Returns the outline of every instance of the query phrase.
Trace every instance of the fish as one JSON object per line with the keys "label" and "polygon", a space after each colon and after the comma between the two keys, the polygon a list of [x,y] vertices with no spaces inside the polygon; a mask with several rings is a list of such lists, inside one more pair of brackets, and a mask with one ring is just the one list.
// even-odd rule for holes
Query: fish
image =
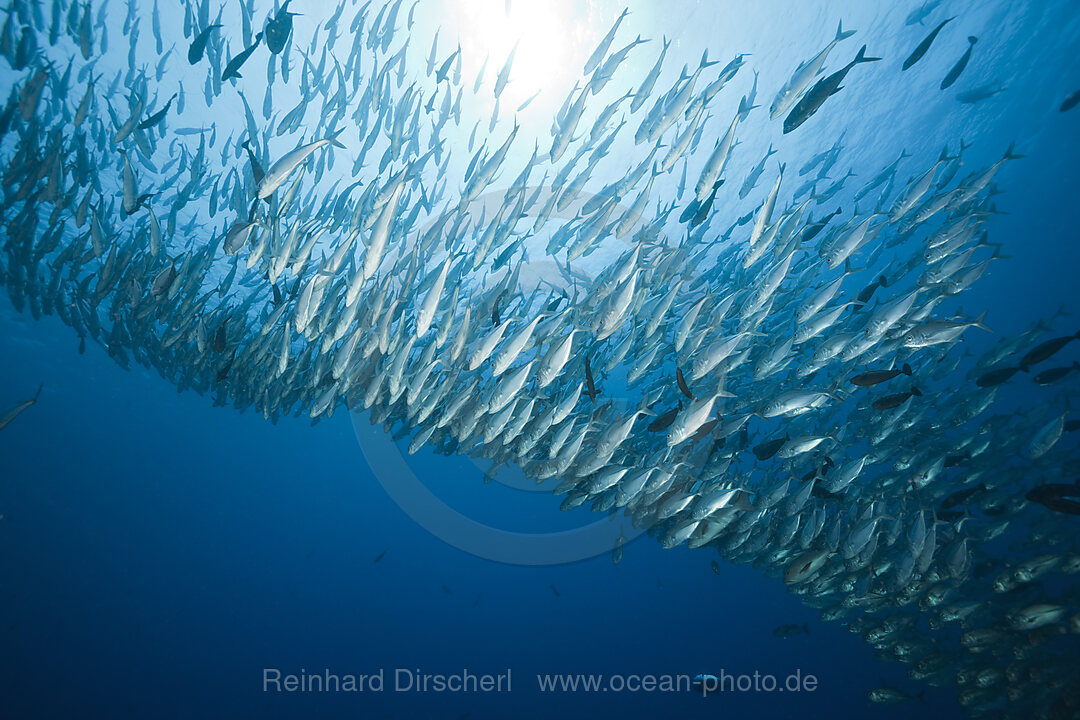
{"label": "fish", "polygon": [[324,138],[302,146],[287,154],[271,165],[258,185],[257,198],[266,199],[276,191],[288,178],[295,171],[317,150],[326,146],[341,148],[346,147],[336,139],[344,129],[342,128]]}
{"label": "fish", "polygon": [[136,125],[136,129],[141,130],[149,129],[156,126],[162,122],[166,116],[173,102],[178,96],[174,93],[162,108],[162,109]]}
{"label": "fish", "polygon": [[[363,415],[413,453],[461,454],[487,468],[485,484],[510,463],[535,482],[552,480],[562,508],[622,515],[664,547],[709,548],[713,574],[732,561],[779,579],[824,621],[854,631],[881,656],[903,661],[912,681],[948,686],[973,716],[1016,705],[1032,716],[1052,715],[1068,697],[1068,677],[1040,673],[1065,668],[1079,621],[1062,612],[1080,567],[1072,546],[1077,418],[1070,334],[1057,330],[1063,311],[1004,333],[1028,306],[1015,303],[1002,327],[956,308],[988,300],[970,289],[1002,262],[997,216],[1015,146],[985,163],[967,137],[952,154],[868,148],[843,114],[819,119],[829,135],[765,147],[765,118],[753,112],[762,56],[785,68],[787,52],[769,34],[754,56],[739,50],[711,77],[710,49],[667,38],[646,63],[631,61],[642,35],[611,51],[619,20],[583,77],[568,81],[553,106],[508,97],[525,59],[510,52],[493,84],[500,111],[527,107],[530,125],[501,130],[491,106],[463,96],[462,70],[481,60],[472,41],[439,56],[437,22],[404,22],[398,0],[361,6],[347,25],[340,4],[316,22],[298,22],[286,3],[262,16],[242,2],[235,37],[245,57],[227,61],[208,1],[157,18],[153,43],[137,42],[141,18],[133,1],[114,25],[104,22],[106,4],[71,3],[50,26],[24,1],[0,17],[0,53],[8,59],[13,89],[0,111],[4,176],[3,288],[15,313],[58,320],[82,351],[95,342],[122,368],[146,367],[178,387],[268,420]],[[813,116],[852,66],[825,74],[826,57],[850,32],[839,28],[826,48],[794,70],[774,106]],[[998,91],[997,82],[958,93],[966,121],[991,133],[1000,123],[974,99]],[[956,145],[960,129],[896,122],[896,130],[924,132],[923,146]],[[242,93],[221,93],[222,66],[244,72],[244,92],[264,91],[261,115]],[[194,67],[178,52],[142,53],[175,44],[205,39]],[[869,111],[900,119],[906,108],[878,92]],[[740,101],[723,93],[744,64],[754,70]],[[997,342],[963,335],[977,317],[1003,334]],[[548,153],[518,143],[550,125],[552,142]],[[194,72],[204,91],[188,105],[179,81]],[[171,128],[172,110],[211,117]],[[621,565],[626,537],[600,548]],[[358,141],[348,154],[334,151],[349,126]],[[791,161],[804,179],[795,189],[783,181]],[[270,49],[265,67],[251,58],[262,41]],[[107,43],[112,28],[124,28],[126,43]],[[898,141],[891,126],[878,133],[878,144]],[[878,701],[906,700],[901,691],[881,691]],[[780,171],[759,189],[771,157]]]}
{"label": "fish", "polygon": [[783,122],[783,134],[787,134],[798,128],[817,112],[826,100],[841,89],[841,84],[851,69],[857,64],[882,60],[881,58],[865,56],[866,46],[864,45],[853,60],[841,69],[816,83],[795,105]]}
{"label": "fish", "polygon": [[938,35],[945,25],[955,19],[955,17],[949,17],[943,21],[930,32],[916,47],[903,63],[902,67],[902,71],[908,70],[924,56]]}
{"label": "fish", "polygon": [[593,72],[603,59],[607,52],[621,23],[629,13],[629,8],[624,8],[609,30],[590,54],[585,63],[583,69],[583,74],[588,75]]}
{"label": "fish", "polygon": [[922,21],[928,16],[941,4],[942,0],[925,0],[920,6],[909,13],[905,20],[905,25],[909,26],[917,24],[922,24]]}
{"label": "fish", "polygon": [[220,24],[211,24],[204,28],[192,41],[189,46],[187,57],[190,65],[197,65],[202,59],[204,55],[205,49],[213,31],[222,27]]}
{"label": "fish", "polygon": [[877,410],[887,410],[896,408],[902,405],[909,399],[913,397],[922,397],[922,392],[916,387],[912,387],[909,391],[891,394],[874,400],[871,406]]}
{"label": "fish", "polygon": [[977,41],[977,37],[973,36],[968,36],[968,46],[965,52],[949,71],[940,83],[940,89],[944,90],[954,84],[969,62],[974,45]]}
{"label": "fish", "polygon": [[989,83],[957,94],[957,100],[962,103],[967,104],[974,104],[998,94],[1006,90],[1005,86],[999,83]]}
{"label": "fish", "polygon": [[977,386],[985,388],[998,386],[1006,382],[1021,369],[1020,366],[1013,366],[999,368],[985,372],[977,377],[975,382]]}
{"label": "fish", "polygon": [[1080,487],[1074,484],[1052,483],[1046,483],[1035,487],[1024,494],[1027,500],[1041,505],[1055,512],[1076,515],[1080,515]]}
{"label": "fish", "polygon": [[1059,108],[1059,112],[1065,112],[1080,104],[1080,89],[1067,96]]}
{"label": "fish", "polygon": [[1080,339],[1080,330],[1073,335],[1058,337],[1041,343],[1033,348],[1023,355],[1019,363],[1019,368],[1025,372],[1029,372],[1032,366],[1045,361],[1054,355],[1074,340]]}
{"label": "fish", "polygon": [[910,376],[914,374],[910,364],[905,363],[899,368],[895,368],[890,370],[874,371],[869,371],[853,376],[850,381],[854,384],[860,386],[870,386],[886,382],[902,374]]}
{"label": "fish", "polygon": [[884,686],[871,690],[868,694],[868,699],[872,702],[882,704],[896,704],[905,702],[915,699],[919,700],[921,703],[926,704],[924,697],[925,691],[921,691],[915,695],[910,694],[896,688]]}
{"label": "fish", "polygon": [[[267,24],[264,31],[267,47],[273,55],[281,54],[285,48],[292,30],[292,18],[299,14],[287,11],[291,0],[286,0]],[[339,6],[339,11],[343,6]]]}
{"label": "fish", "polygon": [[37,402],[43,389],[44,383],[40,384],[33,397],[28,400],[20,402],[15,405],[2,415],[0,415],[0,431],[8,425],[17,417],[28,408]]}
{"label": "fish", "polygon": [[263,37],[263,33],[259,32],[255,37],[254,43],[237,54],[227,63],[220,76],[221,81],[242,77],[239,71],[242,66],[258,47]]}
{"label": "fish", "polygon": [[1048,385],[1060,381],[1075,371],[1080,370],[1080,362],[1074,361],[1073,364],[1045,370],[1034,376],[1032,379],[1036,384],[1043,385]]}
{"label": "fish", "polygon": [[786,639],[800,635],[810,635],[808,624],[783,624],[776,627],[771,634],[776,637]]}
{"label": "fish", "polygon": [[775,120],[789,110],[799,99],[823,68],[828,55],[839,42],[853,35],[855,31],[842,31],[842,20],[838,25],[834,38],[815,57],[808,61],[800,64],[793,75],[778,93],[770,107],[770,119]]}
{"label": "fish", "polygon": [[753,453],[759,461],[767,461],[777,454],[791,438],[789,434],[786,434],[782,437],[778,437],[768,441],[762,442],[753,448]]}

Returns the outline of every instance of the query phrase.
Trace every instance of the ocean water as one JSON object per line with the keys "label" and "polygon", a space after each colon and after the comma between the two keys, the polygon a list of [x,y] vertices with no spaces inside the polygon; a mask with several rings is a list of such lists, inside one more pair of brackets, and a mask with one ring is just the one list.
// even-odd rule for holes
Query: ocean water
{"label": "ocean water", "polygon": [[[43,99],[29,120],[17,119],[0,144],[5,169],[48,163],[52,127],[76,139],[65,146],[63,243],[41,260],[38,285],[26,282],[17,215],[28,200],[5,182],[0,300],[0,413],[35,395],[39,398],[0,429],[0,717],[1080,717],[1077,687],[1078,577],[1061,570],[1079,553],[1076,517],[1023,499],[1036,484],[1075,482],[1078,432],[1064,432],[1047,454],[1032,460],[1019,451],[1046,422],[1076,407],[1078,372],[1042,388],[1023,372],[999,391],[975,425],[939,428],[976,444],[994,436],[995,468],[959,469],[921,488],[871,482],[929,443],[930,431],[893,438],[888,461],[857,480],[820,520],[854,533],[854,517],[877,500],[904,532],[948,493],[982,480],[1006,497],[1011,519],[1001,536],[968,539],[969,567],[950,580],[951,598],[986,608],[987,618],[961,628],[928,626],[933,608],[919,610],[932,582],[914,580],[915,601],[852,611],[838,622],[783,578],[793,557],[773,535],[751,554],[661,542],[671,526],[658,522],[637,526],[620,510],[593,512],[589,502],[561,512],[563,477],[534,482],[533,471],[454,449],[449,440],[408,453],[415,432],[341,396],[313,421],[314,393],[296,394],[264,418],[265,399],[216,380],[223,358],[162,357],[163,322],[152,339],[111,331],[117,313],[110,297],[97,310],[104,330],[75,330],[56,309],[34,313],[33,293],[46,294],[52,259],[72,238],[91,248],[90,225],[76,225],[78,143],[85,143],[106,226],[104,250],[62,281],[65,303],[93,297],[111,247],[132,238],[145,245],[150,221],[144,208],[122,213],[124,148],[164,230],[166,257],[142,279],[216,240],[215,265],[196,297],[224,280],[230,261],[220,239],[237,220],[246,217],[259,184],[238,144],[253,123],[264,169],[293,148],[341,129],[344,149],[322,148],[307,161],[301,203],[316,217],[322,203],[355,181],[377,190],[431,144],[445,99],[462,90],[459,119],[437,129],[446,158],[425,166],[393,219],[401,235],[391,241],[406,248],[463,196],[471,158],[487,139],[486,162],[518,123],[521,127],[490,184],[469,201],[475,227],[487,227],[538,145],[529,193],[555,175],[588,139],[593,117],[628,90],[637,90],[668,39],[661,79],[583,182],[583,199],[599,196],[650,154],[633,132],[686,64],[692,74],[704,51],[719,63],[703,70],[693,98],[740,52],[747,62],[701,113],[702,139],[684,155],[690,171],[680,200],[681,159],[656,179],[644,216],[654,218],[674,202],[662,225],[669,247],[712,242],[761,203],[786,167],[773,220],[798,208],[799,171],[817,152],[843,146],[819,190],[853,172],[833,200],[808,207],[818,219],[839,206],[838,224],[857,214],[887,213],[908,180],[931,168],[944,147],[963,161],[950,190],[1000,159],[1008,146],[1024,158],[1002,163],[982,227],[1003,257],[934,317],[982,317],[959,341],[922,350],[914,382],[939,403],[926,423],[974,390],[971,367],[1001,339],[1018,337],[1041,318],[1054,329],[1027,344],[1077,332],[1079,256],[1073,206],[1080,164],[1080,109],[1058,109],[1079,88],[1080,13],[1072,1],[940,3],[916,24],[905,23],[921,2],[630,2],[611,52],[642,36],[603,91],[587,97],[582,124],[561,162],[551,163],[552,124],[570,93],[590,82],[581,67],[623,10],[623,2],[401,2],[383,47],[364,49],[351,93],[334,127],[320,114],[339,89],[361,3],[345,2],[331,43],[327,27],[339,6],[294,0],[289,80],[278,67],[266,102],[270,52],[261,44],[242,67],[243,78],[216,87],[211,78],[280,9],[254,1],[248,32],[238,3],[226,4],[209,51],[197,65],[186,54],[185,12],[201,28],[219,5],[113,1],[14,3],[12,47],[0,61],[0,98],[52,61]],[[769,117],[769,103],[799,65],[834,38],[837,23],[857,32],[832,50],[815,82],[840,69],[865,45],[880,61],[853,66],[841,89],[793,133]],[[948,679],[926,683],[895,657],[895,642],[876,648],[845,626],[862,614],[878,622],[913,610],[904,639],[949,657]],[[737,127],[736,140],[701,239],[676,217],[694,199],[694,182],[757,77],[757,105]],[[230,296],[232,309],[251,294],[260,298],[226,342],[245,346],[272,308],[263,264],[244,247]],[[1036,601],[1062,608],[1061,615],[1030,638],[1016,629],[981,653],[964,653],[962,632],[999,625]],[[579,286],[564,281],[571,306],[635,246],[632,236],[611,238],[574,264]],[[581,217],[573,203],[529,244],[520,277],[555,281],[566,250],[546,256],[542,240]],[[161,126],[149,128],[152,152],[145,156],[134,137],[112,141],[132,111],[127,86],[154,111],[182,90]],[[837,445],[885,423],[850,409],[815,424],[791,419],[795,434],[828,433]],[[876,256],[869,247],[851,257],[857,267],[876,263],[838,296],[850,300],[875,274],[893,274],[920,251],[897,243]],[[732,461],[732,486],[766,491],[754,478],[800,476],[809,466],[757,463],[747,446]],[[981,505],[961,519],[937,520],[938,559],[996,519]],[[609,399],[628,417],[647,391],[604,373],[600,398],[579,400],[583,420]],[[1055,558],[1055,570],[1011,594],[987,587],[996,574],[1042,555]],[[424,133],[412,149],[379,168],[394,131],[389,119],[404,106]],[[503,677],[505,691],[419,689],[421,675]],[[176,129],[206,129],[205,175],[168,225],[201,136]],[[352,691],[286,690],[275,679],[355,676],[363,689]],[[289,303],[348,232],[332,232],[314,253],[311,267],[282,281]],[[543,404],[585,380],[577,347],[572,376],[520,393]],[[891,195],[854,193],[906,150]],[[437,30],[436,71],[460,44],[461,76],[438,83],[425,66]],[[907,360],[901,349],[874,364],[830,365],[835,380]],[[952,17],[921,60],[902,72],[900,63],[939,22]],[[750,446],[784,432],[783,420],[751,419]],[[91,75],[97,95],[81,131],[72,119]],[[771,144],[777,151],[745,200],[737,193]],[[718,693],[685,686],[695,675],[736,676]],[[1011,419],[1009,440],[975,430],[993,414]],[[360,41],[395,5],[368,2]],[[231,378],[271,365],[270,358],[239,354]],[[275,133],[304,92],[311,95],[295,131]],[[755,287],[770,266],[714,275]],[[92,14],[88,58],[69,18]],[[945,90],[938,87],[976,35],[970,62]],[[360,97],[408,43],[378,97]],[[41,155],[32,162],[17,153],[36,122]],[[1040,369],[1080,360],[1080,343],[1068,344]],[[655,156],[661,162],[688,122],[681,113]],[[753,221],[716,246],[743,253]],[[496,75],[515,49],[494,126]],[[37,37],[24,68],[12,66],[24,33]],[[970,104],[957,98],[980,86],[1004,86],[999,93]],[[508,274],[496,267],[476,274],[476,286],[489,289]],[[365,135],[385,124],[362,167],[354,169]],[[702,293],[681,295],[662,336]],[[763,325],[759,344],[790,333],[791,323]],[[893,703],[871,702],[874,688],[893,688],[908,696]],[[794,376],[759,385],[769,394],[802,386]],[[39,193],[38,234],[57,203]],[[979,681],[953,678],[966,668],[999,670]],[[385,262],[378,276],[401,278],[408,263]],[[648,463],[663,456],[664,444],[625,463]],[[55,84],[73,59],[66,100]],[[507,310],[515,323],[530,319],[526,303]],[[995,561],[990,577],[975,577],[969,566]],[[63,21],[55,42],[49,42],[54,7]],[[795,282],[781,286],[780,297],[808,292]],[[422,197],[441,198],[406,220]],[[903,589],[873,586],[889,602]],[[531,227],[540,205],[529,211],[518,237]],[[462,249],[483,241],[462,231]],[[421,102],[402,100],[412,82]]]}

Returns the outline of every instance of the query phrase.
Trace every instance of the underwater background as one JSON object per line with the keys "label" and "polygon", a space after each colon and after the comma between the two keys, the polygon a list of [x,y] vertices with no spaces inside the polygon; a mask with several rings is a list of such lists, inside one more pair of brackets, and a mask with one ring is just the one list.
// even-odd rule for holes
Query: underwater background
{"label": "underwater background", "polygon": [[[126,371],[95,341],[80,351],[78,335],[55,315],[35,319],[2,295],[0,308],[0,411],[27,399],[42,382],[41,396],[0,431],[0,716],[13,718],[92,717],[750,717],[964,717],[955,686],[933,687],[908,677],[909,665],[879,658],[872,647],[749,563],[729,563],[711,547],[664,549],[649,533],[631,537],[616,565],[610,542],[574,561],[547,565],[492,561],[444,542],[391,498],[359,439],[370,422],[341,409],[331,417],[281,416],[269,422],[252,407],[240,412],[209,395],[184,390],[134,361]],[[790,174],[842,137],[843,153],[828,182],[855,173],[839,202],[849,217],[852,192],[907,150],[903,181],[964,146],[962,174],[996,163],[1011,143],[1023,158],[1002,167],[986,230],[1003,255],[961,299],[962,311],[993,330],[969,329],[954,351],[975,357],[1061,309],[1050,336],[1071,335],[1080,326],[1076,271],[1080,264],[1075,199],[1080,163],[1080,110],[1060,112],[1064,99],[1079,89],[1080,12],[1075,2],[940,2],[922,22],[905,23],[920,2],[714,2],[632,3],[613,48],[640,34],[653,40],[629,55],[614,82],[620,93],[650,72],[664,36],[672,42],[660,85],[667,89],[683,63],[694,69],[703,49],[723,65],[733,53],[749,53],[748,64],[723,92],[698,153],[707,156],[759,71],[759,108],[742,121],[710,231],[717,235],[762,200],[776,177],[772,159],[751,203],[740,203],[735,191],[772,142]],[[488,83],[521,37],[492,147],[500,145],[514,124],[512,109],[540,92],[518,115],[522,131],[493,190],[507,188],[548,129],[588,56],[624,8],[616,2],[419,2],[408,26],[403,2],[394,37],[412,39],[407,63],[420,78],[435,29],[440,29],[440,63],[460,39],[466,105],[485,129],[493,106],[491,92],[469,93],[486,54]],[[512,479],[486,483],[490,463],[424,448],[410,455],[405,437],[395,441],[413,474],[446,503],[476,522],[512,533],[566,533],[597,521],[587,505],[560,512],[560,497]],[[109,0],[106,16],[115,71],[127,72],[122,23],[131,14],[143,27],[134,64],[152,68],[159,60],[149,25],[159,11],[164,45],[177,48],[157,96],[164,102],[182,77],[189,107],[169,124],[243,134],[243,111],[228,87],[206,108],[198,71],[181,56],[188,45],[173,3]],[[814,675],[817,688],[800,692],[541,692],[537,674],[721,674]],[[824,74],[844,66],[864,42],[881,61],[854,68],[841,90],[806,125],[787,135],[768,116],[768,104],[796,67],[827,44],[840,20],[857,34],[834,49]],[[1026,376],[1000,388],[994,413],[1048,419],[1065,410],[1080,378],[1076,372],[1051,388],[1035,387]],[[294,673],[370,674],[384,668],[388,686],[383,692],[266,692],[265,669]],[[397,667],[431,673],[513,674],[511,692],[394,692],[391,679]],[[1077,553],[1076,517],[1060,514],[1066,538],[1049,547],[1018,524],[994,541],[997,556]],[[294,33],[306,41],[338,7],[294,0]],[[461,122],[443,133],[457,173],[448,192],[459,193],[472,123]],[[1066,432],[1049,457],[1068,483],[1077,477],[1077,432]],[[263,98],[265,55],[253,54],[242,79],[253,106]],[[903,73],[899,64],[938,22],[954,15],[920,63]],[[1080,611],[1074,578],[1048,580],[1071,617]],[[978,36],[970,62],[953,88],[938,85],[968,46],[967,35]],[[997,83],[1005,89],[975,103],[958,102],[956,93]],[[912,696],[896,704],[871,703],[866,694],[884,686]],[[0,60],[0,97],[26,76]],[[595,194],[619,176],[601,169],[584,186]],[[120,170],[102,166],[102,183],[120,197]],[[1078,342],[1054,356],[1057,366],[1080,360]],[[235,7],[221,32],[239,38],[240,13]],[[279,9],[259,1],[254,10],[257,27]],[[275,149],[271,159],[313,136],[303,131]],[[361,3],[345,3],[340,42]],[[674,193],[682,163],[656,183]],[[347,169],[360,142],[350,137],[339,161]],[[1077,717],[1076,705],[1059,704],[1051,717]],[[629,244],[595,260],[600,272]],[[1046,474],[1033,465],[1025,489]],[[1065,621],[1059,639],[1077,646]],[[44,32],[40,56],[55,53]],[[961,368],[949,382],[970,384]],[[114,102],[123,121],[123,87]],[[283,114],[296,102],[276,99]],[[589,100],[593,112],[611,100]]]}

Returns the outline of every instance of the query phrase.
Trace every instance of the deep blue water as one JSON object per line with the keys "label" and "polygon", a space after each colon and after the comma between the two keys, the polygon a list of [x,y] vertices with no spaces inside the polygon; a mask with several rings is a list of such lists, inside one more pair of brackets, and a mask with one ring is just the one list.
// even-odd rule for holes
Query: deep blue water
{"label": "deep blue water", "polygon": [[[648,536],[629,543],[618,567],[608,555],[549,568],[514,567],[472,557],[434,538],[395,507],[367,469],[347,415],[317,424],[291,418],[272,425],[252,414],[211,407],[208,398],[178,393],[166,382],[142,369],[124,372],[96,347],[79,357],[69,329],[53,319],[29,323],[6,306],[3,323],[12,330],[4,357],[5,388],[47,379],[40,402],[0,433],[0,451],[5,459],[0,548],[3,576],[2,701],[13,717],[330,717],[584,717],[588,715],[822,717],[835,713],[906,717],[904,708],[870,708],[864,693],[884,680],[914,689],[900,664],[878,662],[864,641],[835,624],[825,624],[775,582],[744,566],[723,565],[719,577],[712,572],[707,550],[664,550]],[[722,668],[731,673],[815,674],[819,689],[798,695],[650,693],[539,693],[537,673],[718,674]],[[507,491],[500,496],[466,461],[420,452],[411,462],[456,507],[498,509],[499,527],[535,531],[588,523],[587,511],[564,520],[556,497]],[[389,685],[381,694],[271,694],[262,692],[263,668],[362,674],[385,668]],[[510,694],[395,693],[389,689],[394,668],[419,669],[429,673],[513,671]],[[782,623],[808,624],[810,635],[776,639],[771,631]],[[932,707],[944,716],[959,711],[947,694],[930,692]]]}
{"label": "deep blue water", "polygon": [[[53,316],[37,321],[16,311],[0,298],[0,411],[25,398],[43,381],[42,398],[0,434],[0,717],[524,718],[579,717],[780,718],[962,716],[953,692],[929,688],[924,701],[889,707],[868,704],[866,692],[882,683],[920,693],[903,665],[878,661],[869,645],[837,624],[827,624],[776,581],[747,566],[710,567],[714,550],[663,549],[647,535],[628,543],[618,566],[609,553],[553,567],[519,567],[472,556],[437,539],[393,503],[370,470],[345,409],[317,423],[288,417],[273,425],[254,413],[213,406],[211,398],[183,392],[145,368],[123,371],[93,342],[81,356],[73,332]],[[962,173],[997,159],[1012,140],[1026,157],[1002,170],[992,235],[1007,255],[962,300],[972,316],[986,310],[994,334],[965,336],[974,354],[1063,305],[1073,314],[1055,327],[1080,323],[1076,276],[1080,258],[1075,208],[1080,162],[1080,109],[1059,114],[1060,101],[1079,88],[1077,5],[1064,3],[945,3],[985,39],[964,80],[1001,78],[1008,90],[969,109],[938,93],[936,79],[962,49],[959,29],[915,70],[896,80],[902,55],[930,26],[903,27],[909,3],[875,14],[864,8],[860,32],[829,60],[833,68],[863,41],[877,46],[889,65],[848,80],[848,96],[827,107],[831,128],[810,129],[786,148],[793,166],[834,141],[836,129],[849,125],[850,165],[866,180],[906,146],[920,162],[934,158],[944,142],[975,141]],[[490,525],[517,532],[555,532],[594,521],[586,507],[561,514],[558,497],[487,484],[472,462],[423,450],[408,459],[413,472],[449,504]],[[797,693],[540,692],[537,674],[645,675],[720,673],[816,676],[816,690]],[[266,692],[265,670],[346,674],[385,673],[385,689],[358,693]],[[397,668],[433,673],[512,674],[508,693],[394,692]],[[766,60],[759,100],[766,104],[790,68],[816,51],[846,8],[839,4],[805,21],[814,30],[783,58]],[[751,49],[764,56],[769,35],[755,18],[782,25],[783,3],[766,3],[744,17],[732,9],[724,39],[744,22],[748,47],[717,47],[719,57]],[[1003,389],[1001,406],[1018,412],[1042,402],[1025,384]],[[589,37],[602,35],[618,8],[603,3]],[[778,639],[772,629],[784,623],[806,624],[810,634]],[[695,49],[710,33],[699,22],[682,42]],[[1075,345],[1059,356],[1064,364],[1080,357]],[[719,26],[725,13],[705,10]],[[637,60],[647,70],[655,51]],[[421,22],[438,24],[435,10]]]}

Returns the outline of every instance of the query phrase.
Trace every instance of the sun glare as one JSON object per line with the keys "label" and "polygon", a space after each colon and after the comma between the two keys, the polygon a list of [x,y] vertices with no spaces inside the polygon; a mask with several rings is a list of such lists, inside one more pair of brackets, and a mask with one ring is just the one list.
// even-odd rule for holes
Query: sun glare
{"label": "sun glare", "polygon": [[577,57],[581,23],[573,22],[579,3],[490,0],[459,0],[455,5],[461,30],[460,40],[463,54],[462,83],[471,89],[487,57],[487,63],[477,100],[493,107],[496,80],[511,52],[514,56],[507,83],[500,96],[500,118],[511,118],[521,105],[536,96],[528,105],[528,109],[545,108],[561,100],[581,70]]}

